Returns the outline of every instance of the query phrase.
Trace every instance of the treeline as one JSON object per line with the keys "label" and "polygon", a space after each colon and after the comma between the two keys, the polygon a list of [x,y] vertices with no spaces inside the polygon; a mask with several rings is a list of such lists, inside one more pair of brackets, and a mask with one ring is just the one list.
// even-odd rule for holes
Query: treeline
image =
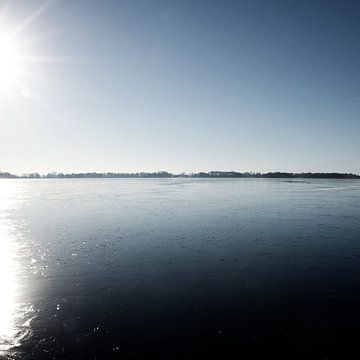
{"label": "treeline", "polygon": [[166,171],[160,171],[158,172],[148,172],[126,173],[115,173],[111,172],[101,173],[94,172],[78,173],[60,173],[54,172],[43,175],[35,173],[24,174],[20,176],[14,175],[8,172],[0,172],[0,178],[38,179],[86,178],[174,178],[178,177],[197,178],[315,178],[338,179],[360,179],[360,175],[357,175],[349,173],[338,173],[334,172],[330,173],[300,173],[278,172],[269,172],[265,173],[255,172],[216,171],[192,173],[173,174]]}
{"label": "treeline", "polygon": [[17,178],[19,177],[8,172],[0,172],[0,178]]}
{"label": "treeline", "polygon": [[214,171],[209,172],[201,172],[193,175],[196,177],[215,177],[220,178],[224,177],[229,178],[322,178],[345,179],[360,179],[360,175],[357,175],[349,173],[335,173],[337,172],[329,173],[310,173],[312,172],[304,173],[275,172],[259,173],[261,172],[243,172],[245,173],[237,172],[230,172]]}

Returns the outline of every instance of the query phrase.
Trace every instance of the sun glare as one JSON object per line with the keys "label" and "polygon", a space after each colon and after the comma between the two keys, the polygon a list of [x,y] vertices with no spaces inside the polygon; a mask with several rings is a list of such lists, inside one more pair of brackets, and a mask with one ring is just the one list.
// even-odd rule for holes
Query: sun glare
{"label": "sun glare", "polygon": [[6,92],[11,91],[18,85],[20,80],[19,77],[21,71],[20,60],[20,53],[15,41],[9,36],[5,36],[0,34],[0,84],[2,92]]}
{"label": "sun glare", "polygon": [[42,0],[37,8],[33,9],[28,15],[20,21],[14,21],[15,17],[11,17],[12,9],[9,1],[4,5],[0,1],[0,105],[6,104],[17,105],[18,98],[32,98],[38,100],[43,103],[41,88],[49,82],[48,78],[43,76],[43,71],[46,67],[47,63],[61,62],[64,60],[58,56],[51,56],[51,54],[47,54],[43,46],[42,41],[48,39],[53,35],[51,31],[43,32],[34,31],[32,24],[36,23],[42,15],[55,4],[58,0]]}
{"label": "sun glare", "polygon": [[14,22],[11,16],[11,8],[9,4],[0,4],[0,103],[9,101],[14,104],[14,100],[19,96],[26,98],[32,97],[34,90],[42,80],[40,63],[44,63],[55,60],[38,47],[40,41],[44,38],[50,36],[50,32],[45,35],[33,33],[31,26],[45,11],[55,4],[57,0],[45,0],[25,18],[19,22]]}

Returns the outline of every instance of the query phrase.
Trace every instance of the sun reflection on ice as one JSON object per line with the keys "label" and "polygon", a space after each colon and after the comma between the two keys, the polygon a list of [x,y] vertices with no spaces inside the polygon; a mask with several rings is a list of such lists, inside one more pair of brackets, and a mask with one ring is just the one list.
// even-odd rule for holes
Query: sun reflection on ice
{"label": "sun reflection on ice", "polygon": [[14,253],[11,240],[7,237],[6,230],[7,229],[2,226],[0,230],[0,283],[1,287],[0,304],[0,351],[7,350],[16,336],[17,331],[14,322],[16,314],[16,303],[17,283],[15,274]]}
{"label": "sun reflection on ice", "polygon": [[15,195],[17,191],[17,184],[4,180],[0,184],[0,357],[13,347],[18,345],[21,339],[26,335],[29,324],[27,320],[30,310],[20,299],[20,288],[18,279],[19,267],[17,256],[18,252],[18,245],[16,239],[13,234],[15,233],[11,222],[7,216],[13,207],[16,206]]}

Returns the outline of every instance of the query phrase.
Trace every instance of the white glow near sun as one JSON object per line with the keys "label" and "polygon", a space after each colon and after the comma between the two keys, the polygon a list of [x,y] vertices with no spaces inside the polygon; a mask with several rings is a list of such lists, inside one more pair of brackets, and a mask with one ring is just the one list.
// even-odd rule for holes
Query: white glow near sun
{"label": "white glow near sun", "polygon": [[[58,1],[56,0],[45,0],[41,1],[39,7],[34,9],[28,16],[18,23],[14,22],[11,16],[11,7],[9,2],[4,4],[0,1],[0,106],[3,101],[10,100],[12,103],[18,95],[25,98],[31,98],[33,93],[34,82],[42,76],[38,73],[39,67],[39,63],[49,62],[49,55],[41,56],[36,48],[36,44],[43,37],[32,33],[31,25],[53,5]],[[50,35],[48,31],[45,37]]]}
{"label": "white glow near sun", "polygon": [[0,106],[8,102],[13,105],[17,105],[16,98],[35,98],[39,100],[39,90],[44,82],[48,84],[48,79],[42,76],[43,64],[48,63],[61,62],[64,60],[56,56],[49,56],[39,44],[44,39],[51,37],[52,33],[49,29],[41,33],[37,32],[33,32],[32,24],[34,23],[54,5],[56,4],[58,0],[39,0],[39,6],[31,11],[28,16],[17,22],[12,19],[10,2],[3,2],[0,0]]}
{"label": "white glow near sun", "polygon": [[14,39],[9,36],[5,36],[0,33],[0,85],[2,92],[6,92],[11,91],[18,85],[20,80],[21,66],[21,58],[19,49]]}

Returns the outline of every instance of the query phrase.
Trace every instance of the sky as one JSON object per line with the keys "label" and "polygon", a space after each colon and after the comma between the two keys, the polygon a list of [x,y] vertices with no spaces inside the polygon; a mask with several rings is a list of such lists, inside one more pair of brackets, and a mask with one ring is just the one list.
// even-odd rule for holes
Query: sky
{"label": "sky", "polygon": [[126,172],[167,170],[175,173],[215,170],[256,171],[332,171],[360,173],[360,1],[273,0],[178,0],[58,0],[42,1],[0,0],[0,37],[10,35],[18,55],[16,81],[8,75],[12,65],[0,60],[0,159],[0,170],[19,174],[36,171],[42,173],[57,172],[110,171]]}

